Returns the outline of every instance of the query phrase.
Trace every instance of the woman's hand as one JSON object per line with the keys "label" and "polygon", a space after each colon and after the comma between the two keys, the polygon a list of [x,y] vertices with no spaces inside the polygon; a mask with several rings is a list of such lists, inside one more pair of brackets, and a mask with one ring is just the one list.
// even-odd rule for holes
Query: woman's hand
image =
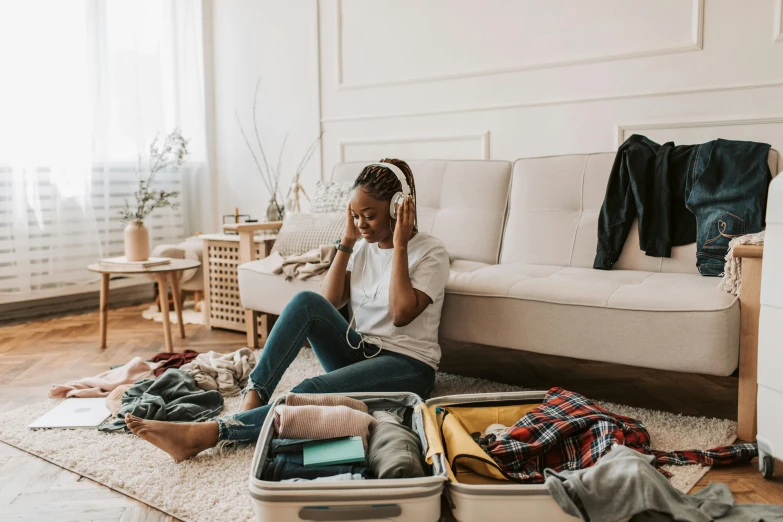
{"label": "woman's hand", "polygon": [[395,248],[406,248],[410,239],[415,223],[415,215],[416,217],[415,204],[411,195],[405,197],[403,202],[398,209],[396,223],[393,236],[393,243]]}
{"label": "woman's hand", "polygon": [[357,227],[356,227],[351,209],[350,202],[347,207],[347,215],[346,228],[344,233],[343,242],[351,243],[344,246],[352,247],[362,236],[360,232]]}

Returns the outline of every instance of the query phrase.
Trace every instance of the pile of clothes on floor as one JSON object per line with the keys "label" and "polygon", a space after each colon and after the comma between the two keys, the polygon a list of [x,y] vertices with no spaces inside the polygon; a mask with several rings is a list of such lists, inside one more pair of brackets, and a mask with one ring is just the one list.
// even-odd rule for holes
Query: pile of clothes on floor
{"label": "pile of clothes on floor", "polygon": [[274,425],[276,437],[271,440],[268,453],[262,465],[258,467],[257,478],[264,481],[289,482],[415,478],[425,476],[422,443],[418,435],[406,424],[404,407],[396,411],[382,410],[370,411],[367,404],[363,401],[343,396],[288,393],[283,403],[274,408]]}
{"label": "pile of clothes on floor", "polygon": [[181,353],[160,353],[148,360],[136,357],[126,363],[96,375],[53,386],[48,395],[53,398],[86,398],[105,397],[107,406],[113,415],[97,429],[104,431],[128,431],[124,420],[125,414],[129,413],[142,419],[168,421],[191,422],[203,421],[214,417],[222,411],[225,397],[237,396],[246,385],[250,374],[256,363],[256,358],[251,349],[244,348],[230,353],[185,351]]}

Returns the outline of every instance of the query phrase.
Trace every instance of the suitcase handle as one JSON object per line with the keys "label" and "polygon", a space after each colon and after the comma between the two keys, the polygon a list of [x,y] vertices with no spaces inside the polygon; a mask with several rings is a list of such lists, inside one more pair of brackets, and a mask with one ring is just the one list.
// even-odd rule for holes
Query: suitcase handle
{"label": "suitcase handle", "polygon": [[402,510],[400,506],[396,504],[377,504],[373,505],[366,505],[322,506],[306,506],[299,510],[299,518],[303,520],[324,522],[329,521],[351,521],[373,519],[398,517],[402,514]]}

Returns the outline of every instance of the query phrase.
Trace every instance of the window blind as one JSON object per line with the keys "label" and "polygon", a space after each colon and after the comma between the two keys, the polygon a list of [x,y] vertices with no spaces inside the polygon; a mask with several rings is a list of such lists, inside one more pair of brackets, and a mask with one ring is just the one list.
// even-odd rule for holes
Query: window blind
{"label": "window blind", "polygon": [[[23,193],[19,192],[18,183],[15,192],[11,169],[7,167],[0,167],[0,293],[21,293],[52,289],[96,280],[98,276],[85,269],[87,265],[96,262],[102,257],[121,256],[124,252],[124,227],[120,213],[126,199],[133,205],[139,180],[136,165],[116,163],[93,167],[85,210],[75,199],[62,197],[58,188],[49,178],[46,168],[37,171],[36,182],[25,187]],[[152,188],[180,192],[178,209],[157,209],[144,220],[149,230],[151,247],[159,244],[178,242],[184,239],[186,227],[183,211],[182,176],[179,172],[159,172],[156,176]],[[28,203],[26,216],[14,217],[14,198],[23,198],[35,193],[40,209]],[[95,229],[85,231],[82,226],[85,212],[92,213],[97,227],[99,251],[84,245],[95,245]]]}

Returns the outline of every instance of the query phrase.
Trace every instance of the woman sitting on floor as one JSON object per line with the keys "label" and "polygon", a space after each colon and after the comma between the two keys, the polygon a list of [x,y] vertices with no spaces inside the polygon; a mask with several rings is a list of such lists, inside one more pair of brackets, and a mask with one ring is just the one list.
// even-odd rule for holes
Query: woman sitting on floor
{"label": "woman sitting on floor", "polygon": [[[326,374],[304,381],[292,389],[296,393],[377,392],[414,392],[426,400],[431,394],[440,357],[438,333],[445,288],[449,273],[449,258],[442,241],[417,230],[416,193],[412,171],[403,160],[387,159],[364,168],[355,182],[353,195],[347,209],[347,227],[336,256],[317,293],[306,291],[298,293],[283,310],[268,337],[259,362],[251,374],[240,413],[201,423],[179,423],[144,420],[127,414],[126,423],[132,432],[170,454],[176,461],[182,461],[220,443],[232,441],[255,442],[271,407],[268,403],[275,388],[307,338]],[[337,310],[350,302],[353,320],[348,323]]]}

